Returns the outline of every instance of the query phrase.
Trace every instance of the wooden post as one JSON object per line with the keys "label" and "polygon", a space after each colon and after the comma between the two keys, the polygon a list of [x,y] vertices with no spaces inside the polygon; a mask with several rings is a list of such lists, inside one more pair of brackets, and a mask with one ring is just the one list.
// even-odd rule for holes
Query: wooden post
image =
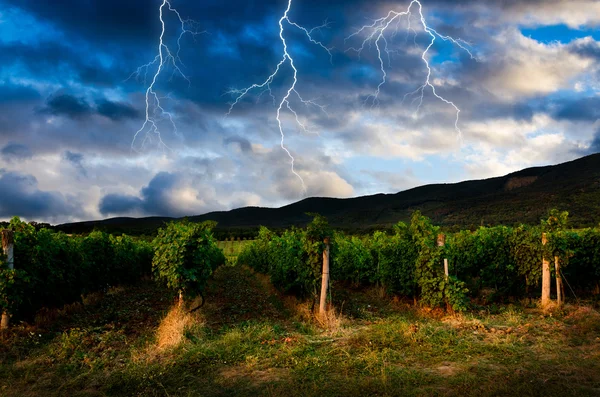
{"label": "wooden post", "polygon": [[[437,246],[441,248],[440,249],[444,247],[445,243],[446,235],[442,233],[439,233],[437,237]],[[448,262],[447,258],[444,258],[444,275],[446,282],[448,279],[449,274],[448,269]],[[446,302],[446,308],[449,312],[451,308],[451,307],[447,300]]]}
{"label": "wooden post", "polygon": [[[1,231],[2,246],[3,252],[6,257],[7,263],[9,269],[14,269],[14,231],[6,229]],[[10,315],[7,311],[3,311],[0,323],[0,329],[8,329],[10,320]]]}
{"label": "wooden post", "polygon": [[323,252],[323,263],[322,280],[320,300],[319,315],[324,318],[326,311],[326,302],[327,292],[329,281],[329,246],[329,237],[324,240],[325,245],[325,249]]}
{"label": "wooden post", "polygon": [[[541,304],[543,308],[547,307],[551,300],[550,298],[551,286],[550,265],[548,260],[543,255],[542,266],[542,291]],[[542,245],[545,246],[547,242],[547,238],[546,233],[542,233]]]}
{"label": "wooden post", "polygon": [[[439,234],[437,237],[437,243],[438,247],[442,247],[445,245],[445,241],[446,237],[445,234]],[[445,278],[447,279],[449,275],[448,263],[448,259],[446,258],[444,258],[444,270]]]}
{"label": "wooden post", "polygon": [[178,307],[181,309],[183,307],[184,301],[183,291],[181,290],[179,290],[178,301]]}
{"label": "wooden post", "polygon": [[563,302],[562,289],[563,291],[562,284],[562,280],[560,272],[560,265],[559,258],[560,257],[556,256],[554,257],[555,263],[556,282],[557,296],[557,302],[558,306],[561,306]]}

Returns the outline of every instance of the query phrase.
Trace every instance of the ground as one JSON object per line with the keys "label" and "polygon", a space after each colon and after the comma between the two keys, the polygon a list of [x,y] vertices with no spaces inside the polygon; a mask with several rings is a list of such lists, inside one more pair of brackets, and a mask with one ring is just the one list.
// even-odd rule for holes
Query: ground
{"label": "ground", "polygon": [[3,334],[0,349],[0,396],[97,396],[104,395],[127,396],[314,396],[488,396],[600,396],[600,314],[590,305],[569,305],[563,310],[544,315],[532,305],[492,306],[466,314],[458,315],[416,308],[411,303],[379,295],[378,289],[360,290],[334,285],[333,295],[338,314],[324,325],[310,318],[310,303],[282,296],[270,286],[268,279],[244,267],[226,266],[216,272],[206,292],[206,306],[192,315],[179,312],[174,305],[176,295],[148,281],[130,287],[114,288],[103,295],[98,294],[87,297],[84,303],[40,314],[35,325],[17,325]]}

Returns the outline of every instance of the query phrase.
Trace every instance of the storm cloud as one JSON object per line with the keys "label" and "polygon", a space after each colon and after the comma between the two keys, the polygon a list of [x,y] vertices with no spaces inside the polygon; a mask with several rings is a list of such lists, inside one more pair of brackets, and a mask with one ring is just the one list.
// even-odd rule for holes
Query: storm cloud
{"label": "storm cloud", "polygon": [[43,191],[38,188],[38,181],[34,176],[15,172],[0,171],[0,209],[0,217],[7,218],[14,216],[19,216],[29,218],[58,219],[74,217],[80,215],[76,203],[70,203],[68,199],[60,193],[52,191]]}
{"label": "storm cloud", "polygon": [[[280,73],[265,90],[252,90],[229,112],[237,90],[264,82],[283,58],[278,21],[288,1],[173,2],[184,18],[196,19],[198,29],[209,33],[181,38],[181,70],[189,79],[182,78],[168,65],[154,87],[166,113],[155,117],[157,130],[136,135],[146,116],[146,90],[153,76],[160,24],[157,4],[134,0],[40,2],[32,0],[0,0],[0,181],[2,189],[12,186],[13,194],[0,200],[1,217],[16,215],[44,220],[63,221],[122,215],[184,216],[248,205],[281,206],[309,195],[343,197],[395,191],[423,184],[495,176],[526,167],[571,159],[599,151],[600,35],[600,3],[591,0],[477,1],[422,0],[424,16],[437,31],[466,40],[475,59],[448,41],[437,39],[428,54],[432,82],[438,93],[461,109],[456,129],[456,109],[435,97],[430,88],[420,91],[428,72],[421,56],[430,39],[415,19],[410,31],[404,18],[397,33],[386,36],[388,49],[383,60],[386,83],[380,86],[384,75],[373,42],[359,54],[347,49],[363,45],[364,33],[345,40],[363,24],[387,14],[388,9],[403,10],[410,2],[348,0],[293,2],[290,19],[310,29],[330,20],[330,26],[312,32],[333,54],[307,40],[304,32],[284,22],[288,50],[298,71],[296,88],[276,119],[278,105],[294,78],[289,63],[282,63]],[[179,22],[167,14],[165,40],[171,47],[177,44]]]}

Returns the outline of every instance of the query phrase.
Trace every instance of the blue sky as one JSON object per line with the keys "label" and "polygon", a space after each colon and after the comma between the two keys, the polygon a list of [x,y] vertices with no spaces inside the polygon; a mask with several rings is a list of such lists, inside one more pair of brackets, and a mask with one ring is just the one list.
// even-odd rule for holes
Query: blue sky
{"label": "blue sky", "polygon": [[[281,148],[276,109],[292,83],[293,72],[288,60],[271,83],[271,93],[252,90],[227,114],[238,90],[266,80],[283,56],[278,23],[289,0],[249,1],[208,1],[170,0],[190,29],[207,33],[182,36],[178,63],[187,80],[167,66],[153,88],[178,130],[155,109],[150,109],[161,130],[162,146],[148,129],[133,139],[145,120],[145,93],[157,64],[153,64],[139,76],[131,75],[156,57],[161,29],[159,9],[164,0],[62,0],[60,4],[37,0],[0,0],[0,157],[0,220],[14,216],[55,223],[120,216],[192,215],[244,206],[281,206],[308,196],[346,197],[395,192],[428,183],[443,183],[502,175],[526,167],[559,163],[600,151],[600,3],[591,0],[475,1],[421,0],[427,26],[461,41],[474,57],[455,45],[438,37],[426,56],[431,68],[430,81],[438,94],[461,110],[456,131],[456,108],[434,96],[426,85],[420,107],[420,91],[407,97],[426,82],[427,68],[421,57],[431,38],[419,23],[417,2],[412,4],[410,18],[404,16],[381,36],[380,49],[387,43],[383,72],[377,56],[377,41],[367,41],[360,54],[350,49],[362,47],[372,29],[346,39],[364,25],[409,7],[410,1],[334,0],[293,0],[288,19],[309,29],[329,21],[327,28],[312,31],[312,37],[330,49],[331,56],[296,27],[284,21],[284,36],[298,73],[297,94],[320,106],[304,105],[294,93],[289,102],[299,119],[284,105],[281,116],[285,147],[295,159],[293,174],[288,154]],[[165,43],[175,49],[181,26],[175,13],[165,11]],[[373,100],[384,73],[387,80]]]}

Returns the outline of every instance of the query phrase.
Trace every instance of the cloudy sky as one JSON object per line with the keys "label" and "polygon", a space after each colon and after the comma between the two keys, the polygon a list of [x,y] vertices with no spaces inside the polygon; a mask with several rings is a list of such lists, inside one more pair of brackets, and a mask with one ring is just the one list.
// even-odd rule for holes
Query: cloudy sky
{"label": "cloudy sky", "polygon": [[[297,95],[293,92],[280,115],[286,146],[295,159],[295,169],[307,188],[292,171],[288,154],[281,149],[276,109],[293,82],[293,70],[288,59],[271,82],[271,91],[251,90],[227,113],[239,89],[264,82],[283,58],[279,21],[288,4],[286,0],[170,0],[192,33],[181,36],[178,62],[165,62],[153,87],[165,113],[157,109],[151,95],[149,115],[157,124],[162,144],[149,124],[136,136],[146,119],[146,91],[160,64],[137,68],[156,59],[161,28],[159,9],[164,0],[0,0],[0,220],[18,215],[26,219],[55,223],[120,216],[191,215],[243,206],[281,206],[309,196],[349,197],[382,192],[395,192],[423,184],[499,176],[526,167],[558,163],[600,151],[600,2],[595,0],[463,1],[421,0],[426,24],[440,34],[460,38],[473,57],[449,40],[438,37],[426,55],[436,93],[460,108],[459,135],[455,127],[456,110],[426,89],[419,109],[420,93],[406,96],[426,82],[427,68],[421,56],[432,39],[421,24],[416,3],[411,18],[396,19],[379,41],[386,81],[375,101],[374,96],[383,76],[375,42],[366,43],[360,55],[350,48],[360,48],[372,31],[365,30],[345,41],[355,31],[392,11],[406,11],[409,1],[349,0],[294,0],[283,26],[288,51],[297,70]],[[164,44],[176,55],[181,22],[166,6],[163,10]],[[313,43],[298,26],[306,27],[323,47]],[[326,29],[309,30],[328,21]],[[295,110],[303,130],[289,109]],[[299,96],[320,106],[301,102]]]}

